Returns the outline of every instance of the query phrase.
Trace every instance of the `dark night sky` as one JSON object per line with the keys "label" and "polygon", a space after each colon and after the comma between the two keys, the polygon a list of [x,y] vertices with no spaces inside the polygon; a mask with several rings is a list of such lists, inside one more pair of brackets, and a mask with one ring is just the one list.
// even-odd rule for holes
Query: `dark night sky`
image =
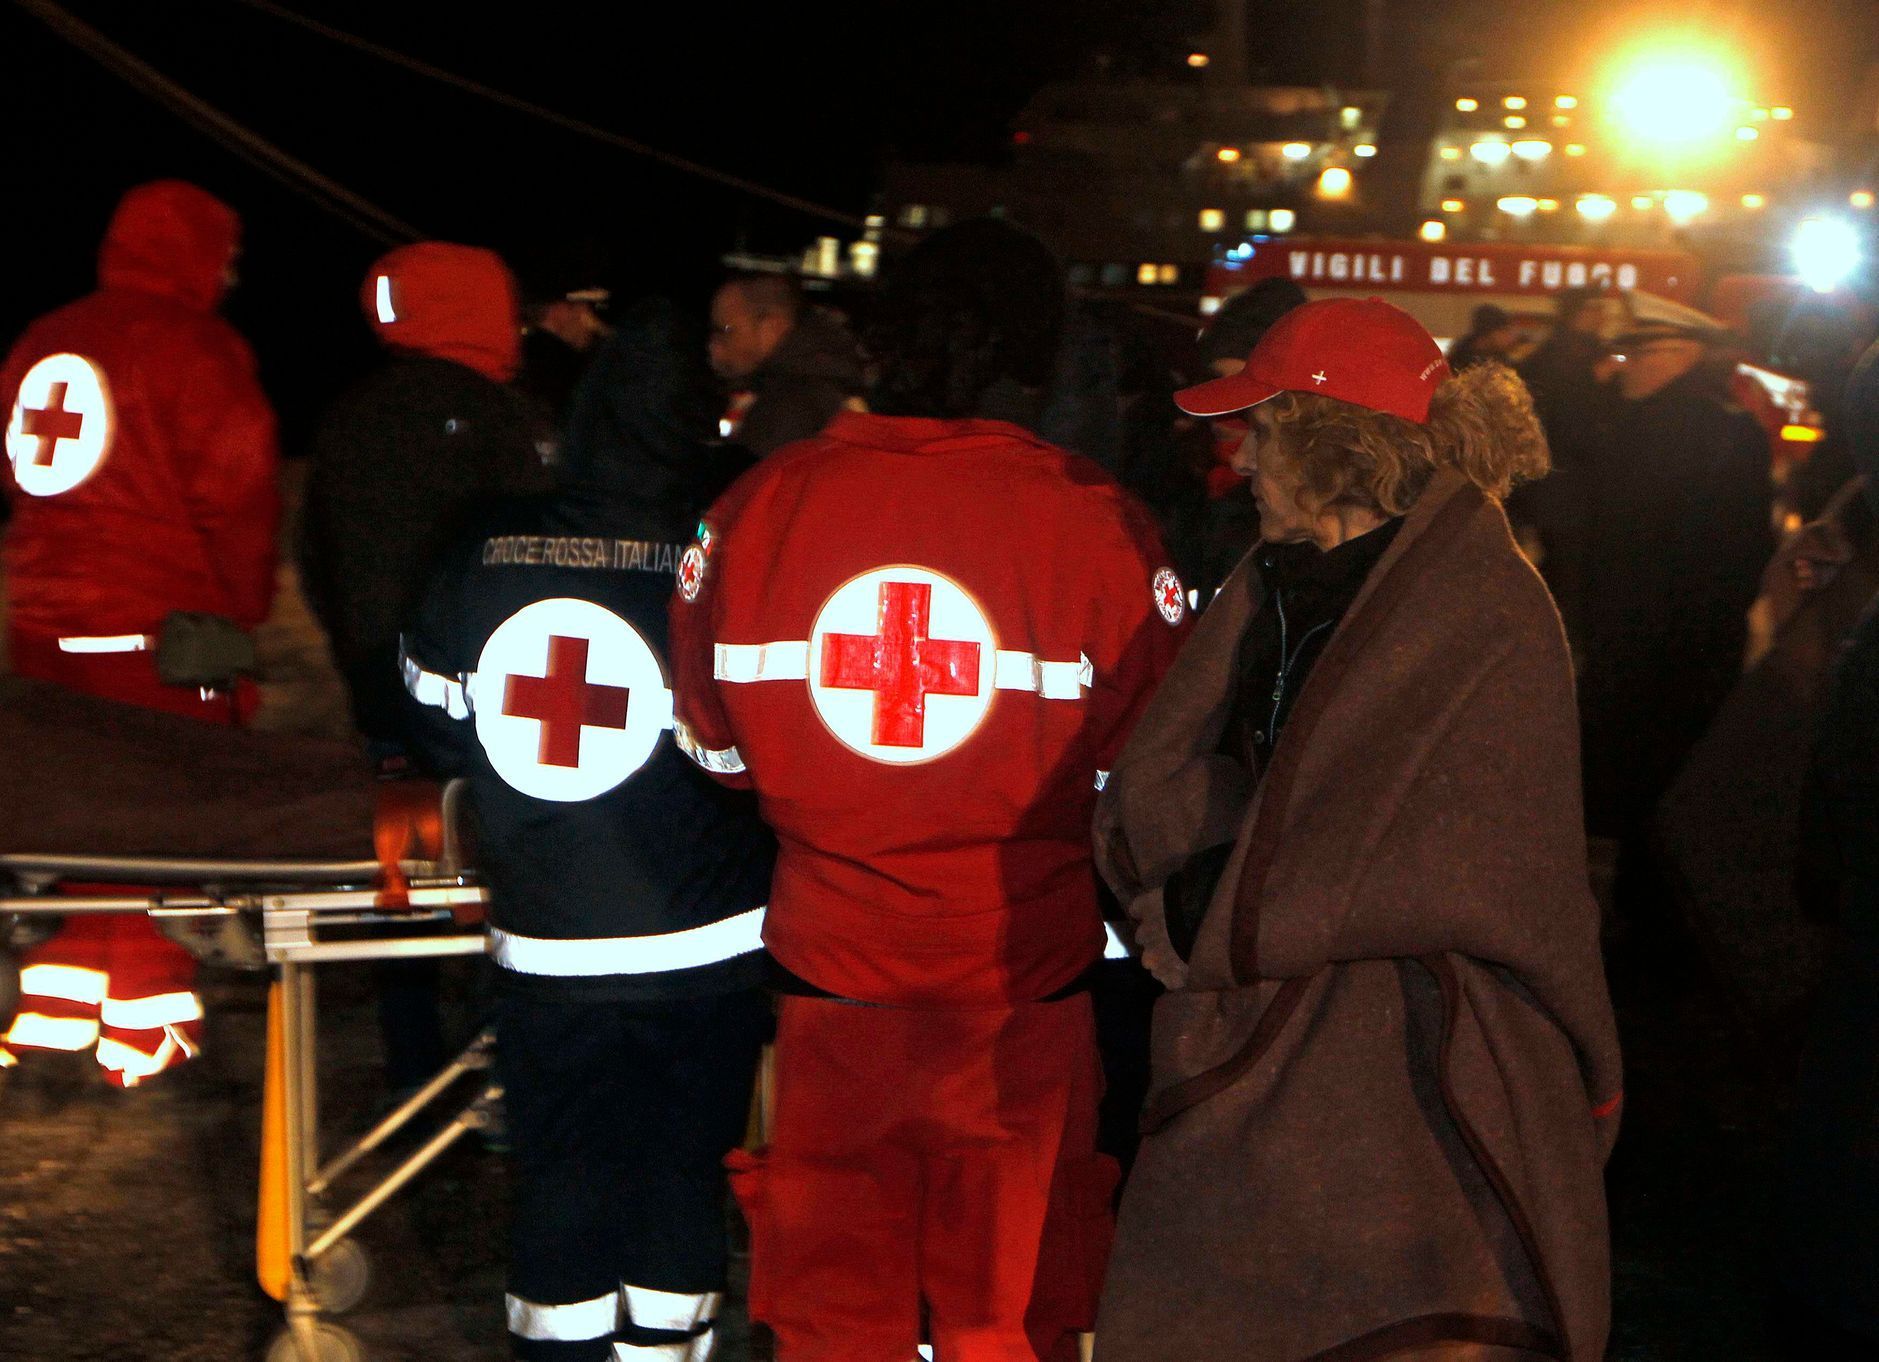
{"label": "dark night sky", "polygon": [[[811,4],[625,4],[532,0],[488,18],[437,0],[302,0],[301,11],[448,69],[703,162],[859,213],[886,155],[995,156],[1010,116],[1042,81],[1088,71],[1100,52],[1119,70],[1172,72],[1209,26],[1211,0],[819,0]],[[213,104],[430,235],[495,245],[546,286],[598,276],[621,291],[699,288],[741,231],[757,247],[793,248],[815,233],[815,225],[423,81],[228,0],[69,0],[69,9]],[[8,204],[33,268],[6,270],[0,290],[0,332],[86,288],[99,227],[122,187],[163,174],[192,178],[236,204],[250,224],[244,286],[231,311],[254,338],[292,427],[370,354],[354,303],[355,285],[379,247],[260,175],[118,82],[9,2],[0,7],[0,149],[15,178]],[[1486,72],[1569,76],[1609,43],[1614,7],[1557,0],[1460,0],[1412,7],[1393,0],[1388,48],[1399,78],[1427,81],[1460,57],[1478,56]],[[1879,6],[1864,0],[1662,6],[1716,34],[1734,34],[1773,87],[1760,98],[1826,104],[1845,90],[1879,38]],[[1272,79],[1357,78],[1363,0],[1251,0],[1254,71]]]}

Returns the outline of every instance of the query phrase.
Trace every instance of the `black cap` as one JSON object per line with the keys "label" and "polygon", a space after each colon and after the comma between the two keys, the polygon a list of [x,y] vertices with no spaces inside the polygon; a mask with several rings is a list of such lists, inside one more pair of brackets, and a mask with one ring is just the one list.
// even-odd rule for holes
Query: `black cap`
{"label": "black cap", "polygon": [[1265,333],[1279,318],[1308,300],[1302,288],[1289,278],[1272,277],[1260,280],[1246,289],[1227,298],[1200,339],[1199,352],[1203,364],[1219,359],[1243,360],[1256,346]]}
{"label": "black cap", "polygon": [[1489,303],[1479,305],[1472,311],[1470,328],[1472,333],[1478,335],[1488,334],[1514,323],[1514,317],[1504,309],[1494,304]]}

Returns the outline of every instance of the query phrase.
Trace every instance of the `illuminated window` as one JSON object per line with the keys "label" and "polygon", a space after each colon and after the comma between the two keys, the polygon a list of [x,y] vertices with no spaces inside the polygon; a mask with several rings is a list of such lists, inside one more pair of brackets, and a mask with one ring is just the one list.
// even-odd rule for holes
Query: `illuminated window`
{"label": "illuminated window", "polygon": [[1560,114],[1554,114],[1550,120],[1552,125],[1557,128],[1562,128],[1570,126],[1572,120],[1568,115]]}
{"label": "illuminated window", "polygon": [[1783,106],[1775,106],[1770,109],[1770,116],[1777,121],[1790,121],[1794,116],[1792,108]]}
{"label": "illuminated window", "polygon": [[1459,213],[1464,211],[1465,205],[1463,200],[1451,198],[1442,201],[1441,206],[1443,213]]}
{"label": "illuminated window", "polygon": [[1556,97],[1554,101],[1555,107],[1563,110],[1577,108],[1579,101],[1574,95],[1564,94]]}
{"label": "illuminated window", "polygon": [[1187,64],[1190,68],[1201,69],[1209,65],[1210,59],[1207,53],[1200,52],[1192,52],[1186,58]]}
{"label": "illuminated window", "polygon": [[1374,144],[1362,143],[1353,147],[1353,153],[1356,157],[1366,159],[1373,157],[1377,154],[1378,149]]}
{"label": "illuminated window", "polygon": [[1875,201],[1874,192],[1869,190],[1858,190],[1849,195],[1849,203],[1853,208],[1861,210],[1868,210],[1874,207]]}
{"label": "illuminated window", "polygon": [[1445,146],[1440,149],[1440,159],[1448,161],[1460,160],[1462,154],[1461,149],[1453,146]]}
{"label": "illuminated window", "polygon": [[1687,222],[1707,211],[1709,204],[1708,196],[1696,191],[1680,190],[1667,192],[1664,197],[1664,210],[1674,221]]}
{"label": "illuminated window", "polygon": [[1478,102],[1475,98],[1464,97],[1456,100],[1455,108],[1461,112],[1475,112],[1480,107]]}
{"label": "illuminated window", "polygon": [[1615,213],[1617,208],[1617,202],[1606,195],[1583,195],[1576,202],[1576,211],[1589,221],[1597,222],[1607,219]]}
{"label": "illuminated window", "polygon": [[1510,110],[1524,110],[1527,106],[1527,101],[1524,97],[1516,95],[1509,95],[1502,100],[1504,107]]}
{"label": "illuminated window", "polygon": [[1757,140],[1759,135],[1758,130],[1752,126],[1745,125],[1737,128],[1735,136],[1739,141],[1750,142]]}
{"label": "illuminated window", "polygon": [[1527,124],[1526,117],[1515,114],[1504,118],[1503,122],[1507,128],[1516,130],[1525,128]]}
{"label": "illuminated window", "polygon": [[1136,278],[1139,285],[1153,285],[1157,282],[1158,272],[1156,265],[1152,263],[1143,263],[1138,268]]}
{"label": "illuminated window", "polygon": [[1424,221],[1419,228],[1419,236],[1424,242],[1439,243],[1445,239],[1447,232],[1447,225],[1440,220],[1433,219]]}
{"label": "illuminated window", "polygon": [[1286,159],[1294,161],[1301,161],[1311,156],[1313,149],[1311,145],[1303,142],[1291,142],[1283,145],[1281,149],[1282,156]]}
{"label": "illuminated window", "polygon": [[1179,282],[1179,269],[1177,265],[1171,264],[1162,264],[1158,271],[1158,282],[1163,285],[1173,285]]}
{"label": "illuminated window", "polygon": [[1267,230],[1268,224],[1268,214],[1266,209],[1250,209],[1245,214],[1244,221],[1245,229],[1250,232],[1263,232]]}
{"label": "illuminated window", "polygon": [[1351,172],[1345,167],[1328,167],[1321,173],[1318,183],[1318,194],[1328,199],[1340,199],[1348,196],[1352,189],[1353,179]]}
{"label": "illuminated window", "polygon": [[1551,198],[1541,198],[1538,202],[1538,207],[1541,212],[1550,212],[1557,211],[1560,205],[1558,200]]}
{"label": "illuminated window", "polygon": [[1241,159],[1242,154],[1239,148],[1230,146],[1222,146],[1216,152],[1217,159],[1222,163],[1231,164],[1237,162]]}
{"label": "illuminated window", "polygon": [[1648,210],[1654,207],[1655,201],[1653,197],[1648,195],[1636,195],[1631,200],[1631,204],[1634,209],[1641,211]]}
{"label": "illuminated window", "polygon": [[1521,217],[1530,216],[1539,208],[1539,200],[1525,196],[1511,196],[1497,199],[1497,209],[1512,216]]}
{"label": "illuminated window", "polygon": [[1767,122],[1770,116],[1770,111],[1766,108],[1757,108],[1752,110],[1750,116],[1752,121],[1757,122]]}
{"label": "illuminated window", "polygon": [[1340,120],[1342,128],[1347,131],[1354,130],[1359,127],[1362,119],[1362,112],[1360,108],[1355,106],[1344,106],[1340,111]]}
{"label": "illuminated window", "polygon": [[1225,215],[1222,210],[1215,208],[1201,209],[1198,216],[1199,229],[1204,232],[1215,233],[1224,230],[1225,224]]}
{"label": "illuminated window", "polygon": [[917,204],[910,204],[903,206],[900,215],[900,226],[915,229],[925,228],[928,221],[928,210],[925,205]]}
{"label": "illuminated window", "polygon": [[1584,144],[1574,144],[1568,144],[1565,150],[1567,155],[1573,157],[1585,156],[1587,150]]}
{"label": "illuminated window", "polygon": [[1765,206],[1766,202],[1765,196],[1757,193],[1750,193],[1742,196],[1741,201],[1741,206],[1746,209],[1759,209]]}
{"label": "illuminated window", "polygon": [[1523,139],[1512,143],[1512,153],[1524,160],[1535,161],[1545,158],[1552,150],[1552,143],[1542,139]]}
{"label": "illuminated window", "polygon": [[1474,159],[1486,165],[1494,166],[1504,163],[1512,152],[1507,143],[1498,141],[1484,141],[1475,143],[1470,150]]}
{"label": "illuminated window", "polygon": [[1283,208],[1275,208],[1269,212],[1269,222],[1270,230],[1275,233],[1285,233],[1291,231],[1296,224],[1296,214],[1294,210]]}

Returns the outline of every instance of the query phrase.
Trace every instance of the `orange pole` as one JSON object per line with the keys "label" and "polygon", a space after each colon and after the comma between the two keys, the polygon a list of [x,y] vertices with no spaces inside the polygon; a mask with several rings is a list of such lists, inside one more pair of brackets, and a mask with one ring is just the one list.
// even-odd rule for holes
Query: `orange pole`
{"label": "orange pole", "polygon": [[291,1274],[291,1250],[289,1232],[286,1087],[285,1082],[286,1044],[283,1010],[283,984],[277,977],[270,985],[268,994],[256,1242],[256,1270],[260,1287],[277,1302],[286,1300]]}

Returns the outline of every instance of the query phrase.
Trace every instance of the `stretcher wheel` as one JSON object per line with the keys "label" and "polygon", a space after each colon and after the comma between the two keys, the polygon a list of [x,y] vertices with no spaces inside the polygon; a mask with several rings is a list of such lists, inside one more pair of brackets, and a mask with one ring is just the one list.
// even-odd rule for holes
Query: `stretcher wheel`
{"label": "stretcher wheel", "polygon": [[371,1262],[367,1251],[351,1239],[341,1239],[311,1264],[311,1285],[322,1312],[330,1314],[344,1313],[354,1308],[364,1297],[371,1281]]}
{"label": "stretcher wheel", "polygon": [[313,1325],[313,1337],[317,1352],[314,1358],[303,1358],[290,1330],[284,1329],[276,1335],[266,1354],[266,1362],[366,1362],[366,1354],[362,1344],[351,1332],[337,1325],[320,1322]]}

